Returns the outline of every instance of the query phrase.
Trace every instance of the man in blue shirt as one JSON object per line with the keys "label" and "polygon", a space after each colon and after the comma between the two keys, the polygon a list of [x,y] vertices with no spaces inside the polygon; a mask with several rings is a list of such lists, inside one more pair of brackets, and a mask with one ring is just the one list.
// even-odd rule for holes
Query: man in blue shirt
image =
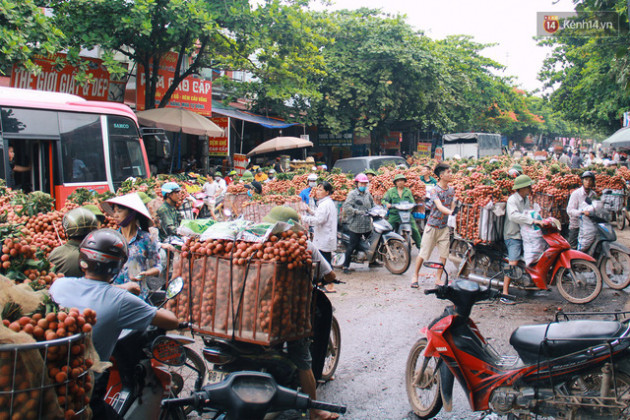
{"label": "man in blue shirt", "polygon": [[[114,349],[117,340],[123,329],[145,330],[150,324],[165,329],[175,329],[180,325],[176,315],[165,309],[158,309],[149,305],[138,297],[124,290],[110,284],[127,259],[128,253],[127,243],[120,233],[111,229],[99,229],[88,234],[79,247],[79,265],[85,274],[82,278],[64,277],[60,278],[50,287],[50,294],[53,300],[63,307],[75,307],[82,311],[87,308],[93,309],[96,313],[98,321],[94,326],[92,336],[95,348],[102,361],[108,361]],[[112,408],[106,404],[103,398],[105,394],[108,375],[102,375],[97,379],[90,403],[95,418],[117,418]]]}

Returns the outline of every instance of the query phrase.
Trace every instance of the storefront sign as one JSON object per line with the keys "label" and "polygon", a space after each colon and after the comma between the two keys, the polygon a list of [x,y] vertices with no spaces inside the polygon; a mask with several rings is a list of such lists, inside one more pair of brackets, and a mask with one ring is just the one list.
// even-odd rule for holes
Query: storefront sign
{"label": "storefront sign", "polygon": [[418,143],[417,146],[417,153],[422,156],[429,156],[430,158],[431,150],[431,143]]}
{"label": "storefront sign", "polygon": [[402,132],[390,131],[388,135],[383,140],[382,148],[386,150],[400,150],[400,144],[402,141]]}
{"label": "storefront sign", "polygon": [[75,80],[75,76],[78,71],[76,67],[67,64],[62,68],[55,67],[55,63],[60,59],[65,60],[66,54],[59,53],[47,57],[38,56],[32,61],[42,68],[39,74],[30,73],[16,66],[12,68],[10,87],[46,91],[67,93],[79,96],[89,100],[106,101],[113,101],[119,99],[116,95],[124,85],[124,81],[114,81],[110,79],[110,75],[100,59],[83,57],[81,58],[89,62],[86,73],[92,76],[92,83],[78,84]]}
{"label": "storefront sign", "polygon": [[[211,105],[212,101],[212,85],[211,81],[189,76],[181,82],[170,98],[169,103],[165,106],[170,107],[189,109],[201,115],[208,116],[212,115]],[[158,79],[155,97],[156,104],[160,102],[171,85],[174,79],[175,68],[177,64],[178,53],[170,52],[162,58],[158,72]],[[145,90],[146,83],[144,69],[143,65],[139,65],[137,75],[137,110],[144,110],[146,105]]]}
{"label": "storefront sign", "polygon": [[435,154],[434,159],[439,162],[442,161],[443,157],[443,150],[441,147],[437,147],[435,150]]}
{"label": "storefront sign", "polygon": [[318,136],[319,146],[330,147],[336,146],[339,147],[351,147],[353,143],[353,134],[351,133],[334,134],[328,133],[320,133]]}
{"label": "storefront sign", "polygon": [[234,166],[234,168],[240,176],[241,176],[246,169],[249,162],[249,160],[246,155],[242,154],[236,154],[236,152],[233,156]]}
{"label": "storefront sign", "polygon": [[215,117],[209,119],[213,122],[218,126],[223,129],[226,137],[209,137],[209,156],[229,156],[229,117]]}

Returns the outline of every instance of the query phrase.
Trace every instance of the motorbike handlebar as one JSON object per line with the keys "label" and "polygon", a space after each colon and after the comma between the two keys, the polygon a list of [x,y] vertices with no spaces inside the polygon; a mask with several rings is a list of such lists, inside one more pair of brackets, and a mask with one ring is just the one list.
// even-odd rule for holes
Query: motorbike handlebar
{"label": "motorbike handlebar", "polygon": [[343,414],[346,412],[346,406],[329,403],[314,400],[310,400],[309,405],[308,403],[309,408],[317,409],[332,412]]}
{"label": "motorbike handlebar", "polygon": [[[198,393],[198,392],[189,397],[177,398],[169,399],[165,399],[161,401],[162,408],[175,407],[190,406],[194,407],[198,407],[200,400],[201,402],[204,394],[202,393]],[[202,394],[202,395],[198,395],[198,394]]]}
{"label": "motorbike handlebar", "polygon": [[433,288],[435,289],[430,289],[424,290],[424,294],[427,295],[431,294],[435,294],[439,291],[438,290],[437,288]]}
{"label": "motorbike handlebar", "polygon": [[188,322],[180,322],[177,328],[178,329],[188,329],[190,327],[190,323]]}

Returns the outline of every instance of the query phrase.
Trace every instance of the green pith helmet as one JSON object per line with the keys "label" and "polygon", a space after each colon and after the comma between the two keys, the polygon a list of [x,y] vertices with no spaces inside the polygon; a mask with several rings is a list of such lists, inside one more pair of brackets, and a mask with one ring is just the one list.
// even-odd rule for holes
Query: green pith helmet
{"label": "green pith helmet", "polygon": [[92,211],[84,208],[77,208],[65,214],[62,221],[62,225],[66,234],[67,238],[82,238],[92,231],[98,228],[98,220]]}
{"label": "green pith helmet", "polygon": [[518,163],[517,163],[513,165],[511,169],[515,170],[522,174],[523,173],[523,169],[521,165]]}
{"label": "green pith helmet", "polygon": [[251,171],[247,170],[248,171],[244,171],[242,176],[241,177],[243,180],[244,181],[252,180],[254,178]]}
{"label": "green pith helmet", "polygon": [[372,169],[368,169],[363,172],[363,173],[367,175],[371,174],[372,175],[376,176],[378,174]]}
{"label": "green pith helmet", "polygon": [[222,173],[220,171],[216,171],[218,172],[215,172],[214,176],[217,177],[222,177]]}
{"label": "green pith helmet", "polygon": [[237,171],[233,170],[229,172],[228,175],[229,176],[235,176],[237,175]]}
{"label": "green pith helmet", "polygon": [[144,192],[138,192],[138,195],[142,201],[145,205],[151,201],[152,199],[149,195]]}
{"label": "green pith helmet", "polygon": [[518,190],[522,188],[528,187],[534,184],[532,180],[529,176],[525,175],[520,175],[515,179],[514,183],[513,190]]}
{"label": "green pith helmet", "polygon": [[99,207],[93,204],[90,204],[82,206],[82,208],[86,209],[92,212],[97,218],[98,219],[102,218],[105,219],[105,215],[102,212]]}
{"label": "green pith helmet", "polygon": [[394,185],[398,180],[402,180],[401,179],[406,181],[407,179],[405,175],[400,173],[396,175],[395,176],[393,180]]}
{"label": "green pith helmet", "polygon": [[284,206],[275,206],[263,219],[263,221],[269,223],[284,222],[288,222],[291,220],[295,222],[299,222],[299,216],[296,210],[290,207]]}

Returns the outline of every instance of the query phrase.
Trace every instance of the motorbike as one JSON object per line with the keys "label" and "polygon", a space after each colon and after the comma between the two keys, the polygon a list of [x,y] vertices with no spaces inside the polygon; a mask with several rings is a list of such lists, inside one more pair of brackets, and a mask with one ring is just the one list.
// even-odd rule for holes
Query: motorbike
{"label": "motorbike", "polygon": [[[284,344],[269,347],[212,336],[202,336],[204,343],[203,355],[206,361],[212,364],[213,368],[209,373],[210,382],[216,382],[225,379],[230,373],[247,370],[268,372],[282,385],[295,388],[299,386],[298,369],[288,357]],[[333,307],[326,294],[318,288],[313,288],[314,311],[313,334],[310,350],[312,359],[312,370],[317,381],[328,381],[333,377],[339,362],[341,346],[341,334],[338,321],[333,314]]]}
{"label": "motorbike", "polygon": [[465,276],[474,282],[499,288],[503,286],[503,277],[505,273],[511,278],[510,287],[529,291],[548,290],[548,286],[555,283],[561,296],[569,302],[577,304],[583,304],[593,301],[602,290],[602,276],[594,258],[585,253],[571,249],[570,244],[560,235],[561,225],[556,218],[546,218],[541,228],[543,237],[548,245],[537,262],[527,265],[521,260],[517,266],[510,267],[507,258],[507,252],[503,241],[487,243],[476,243],[457,237],[451,244],[451,255],[455,255],[454,262],[460,261],[458,276]]}
{"label": "motorbike", "polygon": [[232,373],[223,381],[213,384],[209,384],[189,397],[172,399],[166,399],[162,402],[163,412],[184,406],[190,406],[200,414],[210,412],[214,413],[214,419],[220,420],[229,419],[243,419],[260,420],[265,419],[265,413],[295,409],[299,410],[316,409],[325,410],[342,414],[346,412],[346,406],[327,403],[313,400],[307,395],[279,385],[270,374],[252,371],[245,371]]}
{"label": "motorbike", "polygon": [[415,203],[402,202],[404,203],[393,204],[391,208],[398,210],[398,214],[401,221],[396,233],[397,233],[404,238],[406,242],[409,249],[411,249],[412,241],[412,225],[411,227],[412,210],[418,205]]}
{"label": "motorbike", "polygon": [[[113,365],[107,373],[98,378],[94,393],[103,393],[105,402],[111,406],[119,416],[128,419],[158,419],[160,415],[161,402],[164,398],[177,396],[184,391],[189,392],[200,390],[204,383],[206,375],[206,365],[198,354],[186,346],[195,342],[192,338],[167,333],[163,330],[152,326],[143,331],[124,330],[119,337],[112,355]],[[163,303],[177,296],[183,288],[183,279],[179,277],[172,280],[164,294]],[[188,407],[181,407],[169,411],[168,418],[183,419],[192,410]],[[180,323],[179,329],[188,329],[188,323]],[[151,298],[161,295],[158,291]]]}
{"label": "motorbike", "polygon": [[596,236],[593,242],[584,252],[592,257],[596,260],[596,264],[599,268],[604,282],[611,288],[617,290],[621,290],[630,285],[630,248],[616,242],[617,236],[614,229],[611,225],[608,212],[604,209],[596,208],[596,210],[586,215],[581,216],[591,219],[596,229]]}
{"label": "motorbike", "polygon": [[[373,224],[372,231],[367,241],[362,241],[357,251],[352,257],[352,262],[359,263],[367,263],[383,262],[386,268],[393,274],[402,274],[407,271],[411,261],[410,250],[404,238],[395,232],[389,222],[384,219],[387,213],[386,209],[381,206],[375,206],[366,213],[372,218]],[[332,265],[337,268],[343,266],[345,259],[345,250],[349,243],[350,238],[348,233],[341,230],[338,233],[338,245],[336,250],[332,256]]]}
{"label": "motorbike", "polygon": [[[416,415],[423,419],[433,418],[443,408],[451,412],[453,384],[456,377],[466,393],[472,410],[491,412],[511,418],[529,419],[538,416],[568,419],[617,419],[630,417],[630,367],[629,363],[630,329],[627,321],[619,321],[620,317],[627,317],[628,313],[609,314],[614,320],[592,319],[602,313],[557,314],[555,321],[547,324],[519,326],[511,335],[510,342],[519,356],[506,356],[498,354],[488,343],[470,316],[473,305],[482,301],[507,296],[490,288],[482,289],[478,284],[462,277],[449,285],[447,276],[445,285],[424,292],[452,302],[438,318],[422,329],[423,338],[419,339],[411,349],[406,366],[406,388],[409,401]],[[443,268],[443,264],[430,262],[424,264],[431,268]],[[578,315],[583,319],[570,319]]]}

